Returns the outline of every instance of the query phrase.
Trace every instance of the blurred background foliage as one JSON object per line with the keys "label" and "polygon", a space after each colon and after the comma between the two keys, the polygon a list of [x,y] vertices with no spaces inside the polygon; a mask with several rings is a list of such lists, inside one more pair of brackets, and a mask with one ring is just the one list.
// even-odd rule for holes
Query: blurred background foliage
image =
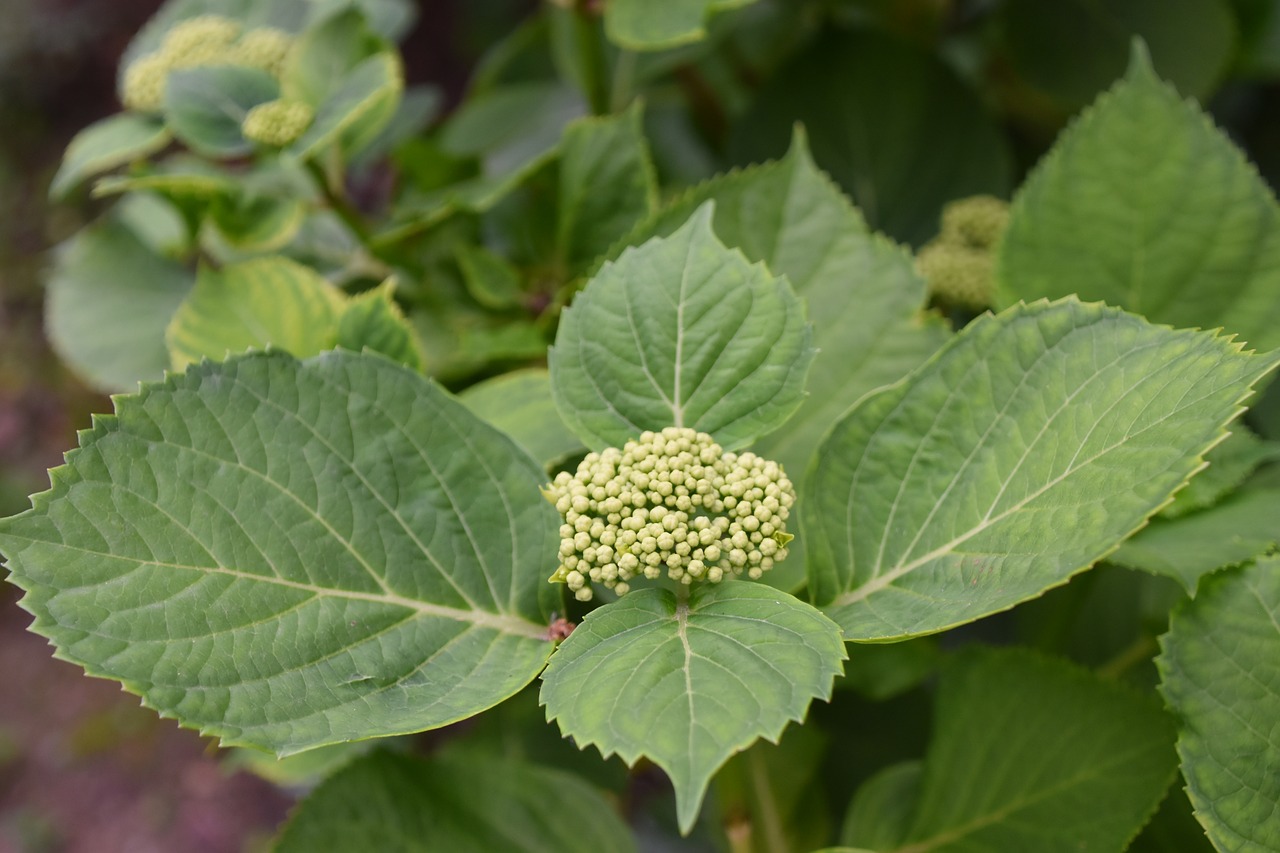
{"label": "blurred background foliage", "polygon": [[[1273,189],[1280,178],[1280,2],[1273,0],[784,0],[713,4],[702,40],[677,34],[667,50],[630,51],[598,39],[601,26],[623,44],[629,37],[621,12],[609,19],[608,0],[420,0],[417,21],[400,42],[408,84],[433,86],[430,130],[353,169],[352,198],[365,211],[430,235],[402,257],[389,248],[381,259],[401,269],[432,270],[441,253],[454,265],[453,278],[427,275],[401,283],[432,370],[457,387],[512,364],[537,363],[549,329],[539,318],[570,292],[584,265],[556,247],[539,159],[575,116],[616,111],[642,97],[644,125],[663,194],[669,196],[720,171],[784,154],[795,122],[805,123],[815,159],[850,194],[872,226],[917,249],[935,235],[944,203],[983,192],[1007,199],[1074,114],[1123,73],[1133,35],[1143,36],[1159,74],[1205,105],[1217,123],[1245,150]],[[0,850],[234,850],[266,842],[291,799],[254,775],[222,767],[204,741],[138,708],[134,700],[49,658],[7,585],[0,588],[0,727]],[[43,280],[54,249],[110,205],[83,192],[54,205],[47,191],[67,143],[78,130],[116,111],[116,67],[132,36],[157,9],[159,0],[4,0],[0,43],[0,515],[20,511],[93,411],[106,411],[110,402],[78,381],[53,356],[43,334]],[[917,753],[917,744],[883,745],[864,735],[877,718],[891,717],[929,671],[935,647],[929,641],[892,652],[858,649],[843,692],[813,715],[867,721],[842,740],[800,751],[835,767],[839,756],[856,751],[867,773]],[[441,190],[480,174],[496,181],[519,174],[519,186],[475,217],[451,224],[440,210],[461,203]],[[1175,798],[1137,844],[1141,850],[1173,850],[1186,809]],[[477,229],[507,261],[479,252],[454,262],[454,228]],[[840,805],[860,779],[828,779],[824,797]],[[884,667],[909,676],[885,696]],[[428,220],[396,219],[394,210],[416,210]],[[731,769],[722,808],[735,807]],[[1076,584],[1054,596],[1085,595]],[[923,740],[927,719],[913,729]]]}

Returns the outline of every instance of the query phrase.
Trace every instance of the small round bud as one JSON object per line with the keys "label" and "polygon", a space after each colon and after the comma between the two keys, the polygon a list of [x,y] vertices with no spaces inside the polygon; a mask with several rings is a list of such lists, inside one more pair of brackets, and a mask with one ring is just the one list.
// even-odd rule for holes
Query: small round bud
{"label": "small round bud", "polygon": [[124,74],[122,90],[122,102],[126,108],[140,112],[159,112],[163,107],[166,84],[171,65],[169,60],[161,54],[153,53],[141,57],[129,65]]}
{"label": "small round bud", "polygon": [[265,27],[248,30],[233,47],[230,55],[233,61],[237,64],[261,69],[277,77],[282,73],[285,62],[294,41],[290,34],[276,28]]}
{"label": "small round bud", "polygon": [[315,113],[307,103],[298,100],[278,99],[255,106],[249,110],[242,122],[242,132],[246,139],[266,145],[276,147],[287,145],[297,139],[310,124]]}
{"label": "small round bud", "polygon": [[944,207],[941,218],[942,233],[948,241],[962,243],[976,249],[989,250],[999,242],[1007,225],[1009,214],[1009,205],[1005,201],[989,195],[978,195],[951,202]]}
{"label": "small round bud", "polygon": [[975,310],[982,310],[991,304],[994,283],[991,257],[987,252],[969,247],[940,242],[935,242],[923,247],[917,258],[917,269],[926,281],[932,294],[948,304]]}
{"label": "small round bud", "polygon": [[213,48],[222,49],[230,45],[241,33],[241,24],[233,19],[215,14],[205,14],[189,18],[174,25],[165,35],[161,49],[171,56],[183,56],[193,52],[203,52]]}

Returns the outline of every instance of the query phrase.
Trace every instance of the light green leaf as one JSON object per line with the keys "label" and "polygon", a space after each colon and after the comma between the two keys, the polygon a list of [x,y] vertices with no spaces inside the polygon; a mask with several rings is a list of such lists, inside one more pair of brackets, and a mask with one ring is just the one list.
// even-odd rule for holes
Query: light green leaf
{"label": "light green leaf", "polygon": [[[871,235],[860,215],[834,183],[817,169],[809,154],[803,132],[797,131],[786,158],[722,176],[697,186],[628,236],[629,244],[672,233],[706,200],[715,200],[714,231],[727,246],[740,248],[749,261],[763,261],[774,274],[785,275],[806,303],[817,352],[806,383],[807,397],[785,426],[757,440],[752,450],[781,464],[796,484],[801,484],[806,465],[829,427],[868,391],[901,379],[941,346],[948,336],[948,326],[938,318],[922,314],[926,286],[915,273],[910,256],[882,237]],[[794,541],[791,558],[765,577],[768,583],[790,591],[804,581],[803,540]]]}
{"label": "light green leaf", "polygon": [[1280,213],[1273,195],[1241,153],[1198,108],[1156,77],[1141,46],[1135,48],[1128,75],[1090,107],[1059,139],[1016,196],[996,264],[999,303],[1076,293],[1085,300],[1101,300],[1173,326],[1222,327],[1261,350],[1280,347]]}
{"label": "light green leaf", "polygon": [[438,756],[426,759],[380,751],[355,762],[323,784],[299,806],[284,829],[275,848],[280,853],[313,853],[317,851],[400,851],[404,853],[491,853],[495,852],[628,853],[636,848],[626,825],[599,792],[572,774],[515,761],[473,756],[463,759]]}
{"label": "light green leaf", "polygon": [[234,194],[239,188],[234,180],[211,163],[190,156],[179,158],[173,158],[156,166],[127,175],[108,176],[95,182],[91,195],[99,198],[134,191],[153,191],[181,201],[209,201]]}
{"label": "light green leaf", "polygon": [[557,411],[552,397],[549,372],[540,368],[531,368],[503,374],[472,386],[461,393],[458,398],[474,413],[507,434],[545,468],[550,468],[576,454],[586,452],[582,443],[565,424]]}
{"label": "light green leaf", "polygon": [[[557,83],[530,82],[502,86],[470,98],[452,115],[442,131],[441,142],[445,150],[456,155],[483,157],[486,175],[492,179],[527,173],[543,164],[556,153],[565,124],[587,113],[586,105],[579,92]],[[472,194],[478,196],[483,194],[477,189]]]}
{"label": "light green leaf", "polygon": [[188,224],[179,208],[169,200],[159,194],[145,191],[125,193],[111,214],[135,234],[150,251],[158,255],[175,259],[183,257],[191,248],[192,238]]}
{"label": "light green leaf", "polygon": [[900,846],[910,830],[912,817],[919,800],[923,766],[922,761],[904,761],[885,767],[860,785],[847,811],[840,837],[841,844],[871,850],[892,850]]}
{"label": "light green leaf", "polygon": [[1013,64],[1027,82],[1073,110],[1085,104],[1123,73],[1132,37],[1141,36],[1150,46],[1157,68],[1183,92],[1204,99],[1226,73],[1235,46],[1236,32],[1229,3],[1224,0],[1130,0],[1126,2],[1098,4],[1087,0],[1062,0],[1048,5],[1031,0],[1012,0],[999,7],[999,27]]}
{"label": "light green leaf", "polygon": [[667,590],[645,589],[628,593],[615,602],[593,610],[556,651],[543,675],[542,700],[551,719],[582,746],[596,745],[605,757],[616,753],[631,766],[643,755],[664,769],[675,786],[680,828],[686,835],[693,826],[712,775],[732,755],[762,737],[776,742],[787,722],[802,719],[813,697],[827,699],[845,653],[837,626],[807,604],[768,586],[738,581],[694,585],[686,603]]}
{"label": "light green leaf", "polygon": [[620,238],[657,209],[657,179],[648,151],[641,122],[641,110],[638,104],[621,115],[578,120],[566,128],[561,145],[559,176],[559,204],[556,236],[558,254],[568,270],[580,270],[605,252]]}
{"label": "light green leaf", "polygon": [[228,247],[238,252],[255,253],[278,251],[289,244],[297,235],[308,213],[307,204],[296,198],[278,198],[260,196],[251,198],[221,198],[211,206],[207,225],[216,229],[221,240]]}
{"label": "light green leaf", "polygon": [[659,4],[643,0],[608,0],[605,9],[605,30],[610,40],[628,50],[648,51],[665,49],[701,40],[706,36],[705,23],[714,11],[748,5],[755,0],[672,0]]}
{"label": "light green leaf", "polygon": [[1216,443],[1253,384],[1275,367],[1279,359],[1243,353],[1240,345],[1210,333],[1168,330],[1112,308],[1069,300],[1015,306],[997,316],[980,317],[906,381],[864,399],[836,426],[811,464],[803,498],[802,536],[808,541],[810,592],[853,640],[887,641],[940,631],[1007,608],[1061,583],[1107,554],[1165,502],[1199,466],[1201,454]]}
{"label": "light green leaf", "polygon": [[344,147],[353,152],[373,139],[394,114],[404,85],[403,71],[398,54],[390,49],[374,55],[355,66],[342,80],[336,91],[321,103],[311,127],[288,149],[301,159],[312,158],[342,138],[348,143]]}
{"label": "light green leaf", "polygon": [[1218,850],[1263,851],[1280,849],[1280,775],[1275,771],[1280,764],[1280,578],[1280,557],[1270,556],[1245,567],[1205,578],[1195,598],[1173,614],[1169,632],[1161,638],[1162,653],[1157,659],[1163,696],[1179,719],[1178,752],[1187,789],[1197,817]]}
{"label": "light green leaf", "polygon": [[335,341],[336,346],[358,352],[366,348],[384,355],[417,371],[423,371],[425,358],[415,333],[393,297],[395,281],[389,281],[383,285],[348,300],[338,322]]}
{"label": "light green leaf", "polygon": [[945,201],[982,193],[1004,196],[1010,188],[1012,168],[1008,142],[979,99],[949,66],[931,52],[872,30],[845,32],[832,30],[795,54],[758,92],[752,105],[734,124],[730,149],[735,163],[755,162],[783,154],[797,121],[806,126],[814,158],[851,196],[872,227],[896,239],[918,246],[937,233],[939,213]]}
{"label": "light green leaf", "polygon": [[380,356],[332,352],[302,363],[276,352],[199,365],[116,401],[116,415],[97,419],[30,511],[0,522],[0,544],[36,631],[52,640],[60,657],[119,682],[161,713],[234,745],[257,746],[284,755],[341,741],[421,731],[469,717],[515,693],[537,674],[551,650],[539,597],[555,559],[558,517],[537,491],[544,475],[517,447],[423,377]]}
{"label": "light green leaf", "polygon": [[228,266],[219,271],[207,267],[201,268],[194,290],[174,315],[165,335],[174,368],[179,370],[204,358],[219,360],[251,349],[278,348],[304,359],[334,346],[339,316],[344,308],[343,295],[313,270],[282,257],[264,257]]}
{"label": "light green leaf", "polygon": [[169,74],[165,89],[165,120],[176,137],[197,153],[214,158],[241,157],[252,152],[254,145],[242,136],[241,125],[247,112],[255,106],[276,99],[279,95],[279,86],[271,75],[259,69],[233,66],[212,66],[173,71]]}
{"label": "light green leaf", "polygon": [[[978,850],[1036,851],[1042,853],[1124,849],[1157,807],[1175,773],[1172,720],[1151,699],[1068,664],[1017,650],[971,652],[954,661],[939,685],[933,737],[927,753],[909,829],[901,843],[874,849],[916,853],[957,853]],[[881,828],[869,827],[864,832],[880,837]],[[901,817],[890,811],[885,818],[895,822]]]}
{"label": "light green leaf", "polygon": [[563,314],[549,361],[556,404],[568,425],[592,447],[620,446],[641,432],[675,425],[710,433],[725,447],[740,447],[781,425],[803,401],[805,376],[813,356],[811,329],[805,321],[803,306],[785,279],[772,276],[762,264],[751,265],[739,251],[726,249],[711,230],[713,207],[709,202],[676,233],[624,251],[617,261],[605,265]]}
{"label": "light green leaf", "polygon": [[53,271],[47,279],[46,330],[56,352],[83,380],[103,391],[135,390],[138,380],[158,379],[170,362],[164,341],[164,329],[191,289],[194,277],[183,266],[148,249],[128,227],[110,217],[86,228],[57,249]]}
{"label": "light green leaf", "polygon": [[1175,518],[1210,507],[1237,488],[1262,463],[1280,459],[1280,442],[1263,441],[1242,425],[1236,425],[1230,436],[1206,455],[1207,468],[1197,474],[1175,497],[1172,503],[1161,511],[1160,516],[1167,518]]}
{"label": "light green leaf", "polygon": [[342,84],[343,78],[359,63],[376,53],[381,46],[380,41],[370,32],[360,11],[347,2],[345,8],[314,24],[298,36],[287,57],[281,76],[281,86],[286,97],[302,100],[318,109]]}
{"label": "light green leaf", "polygon": [[68,146],[61,165],[50,186],[49,193],[53,199],[61,198],[87,178],[146,157],[163,149],[171,141],[171,134],[161,121],[155,117],[124,113],[108,117],[80,131]]}
{"label": "light green leaf", "polygon": [[1223,567],[1238,564],[1265,553],[1280,544],[1280,488],[1244,490],[1205,510],[1174,519],[1154,519],[1151,524],[1126,541],[1107,559],[1118,564],[1174,578],[1192,595],[1201,576]]}
{"label": "light green leaf", "polygon": [[520,271],[503,257],[483,247],[461,242],[456,251],[456,256],[468,293],[479,303],[487,308],[502,309],[518,306],[523,298],[523,289]]}

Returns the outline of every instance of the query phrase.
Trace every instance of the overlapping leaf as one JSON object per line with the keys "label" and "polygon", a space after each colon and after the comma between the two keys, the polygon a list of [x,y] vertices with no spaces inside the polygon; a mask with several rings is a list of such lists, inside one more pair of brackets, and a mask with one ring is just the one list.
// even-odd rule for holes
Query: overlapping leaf
{"label": "overlapping leaf", "polygon": [[1178,751],[1191,802],[1212,843],[1220,850],[1280,850],[1280,775],[1275,771],[1280,764],[1280,578],[1280,557],[1270,556],[1248,566],[1211,576],[1202,581],[1196,597],[1173,615],[1169,632],[1161,640],[1162,653],[1157,661],[1161,676],[1161,692],[1179,720]]}
{"label": "overlapping leaf", "polygon": [[1252,385],[1277,365],[1277,359],[1244,353],[1240,345],[1210,333],[1168,330],[1117,310],[1070,300],[1021,306],[976,321],[909,379],[864,400],[833,430],[816,457],[807,477],[801,533],[807,540],[811,594],[854,640],[891,640],[943,630],[1034,597],[1098,560],[1136,529],[1199,467],[1201,455],[1218,440]]}
{"label": "overlapping leaf", "polygon": [[380,356],[333,352],[303,363],[279,352],[199,365],[117,401],[116,415],[98,419],[28,512],[0,522],[0,545],[37,631],[53,640],[60,656],[122,683],[157,711],[230,742],[270,749],[282,755],[345,740],[417,731],[471,716],[516,692],[536,675],[552,648],[543,635],[551,601],[540,602],[556,551],[557,515],[537,492],[544,475],[517,447],[426,379]]}
{"label": "overlapping leaf", "polygon": [[[882,237],[872,236],[858,212],[835,184],[814,166],[803,132],[797,130],[786,158],[712,179],[687,193],[627,237],[630,244],[674,232],[702,203],[715,201],[713,224],[717,237],[753,261],[763,261],[774,274],[785,275],[805,302],[813,327],[814,361],[807,378],[805,400],[783,427],[755,441],[753,450],[782,464],[794,482],[799,482],[824,433],[855,402],[872,389],[895,382],[926,359],[947,339],[947,325],[924,314],[925,284],[915,273],[909,255]],[[791,557],[766,576],[769,584],[792,590],[804,581],[803,540],[795,540]]]}
{"label": "overlapping leaf", "polygon": [[130,228],[111,216],[75,235],[58,249],[53,270],[47,281],[46,330],[58,355],[91,385],[105,391],[135,390],[137,381],[159,379],[169,362],[164,340],[164,329],[191,289],[194,277],[181,265],[150,250]]}
{"label": "overlapping leaf", "polygon": [[1082,299],[1101,300],[1142,314],[1153,321],[1188,327],[1223,327],[1261,350],[1280,347],[1280,212],[1273,194],[1240,152],[1199,109],[1157,78],[1143,49],[1136,47],[1128,74],[1065,131],[1016,196],[997,262],[998,295],[1004,305],[1017,300],[1078,294]]}
{"label": "overlapping leaf", "polygon": [[324,783],[298,807],[274,848],[282,853],[311,853],[318,850],[394,850],[409,853],[511,851],[577,853],[627,853],[635,848],[629,829],[601,793],[570,773],[507,759],[434,757],[426,760],[382,751],[360,759]]}
{"label": "overlapping leaf", "polygon": [[170,141],[171,135],[160,120],[154,117],[131,114],[119,114],[99,121],[78,133],[68,146],[61,165],[50,185],[50,195],[56,198],[64,195],[87,178],[147,156],[164,148]]}
{"label": "overlapping leaf", "polygon": [[625,48],[633,50],[660,50],[699,40],[705,36],[705,22],[713,11],[747,5],[755,0],[672,0],[658,5],[642,0],[609,0],[605,7],[605,30],[610,39]]}
{"label": "overlapping leaf", "polygon": [[568,424],[592,447],[620,446],[641,432],[672,426],[692,427],[711,434],[724,446],[742,446],[780,426],[803,401],[805,377],[812,359],[811,330],[804,317],[803,306],[786,280],[772,276],[763,265],[751,265],[739,251],[726,249],[711,230],[712,205],[707,204],[670,237],[653,239],[604,266],[564,314],[549,359],[556,404]]}
{"label": "overlapping leaf", "polygon": [[617,753],[630,765],[643,755],[663,768],[675,784],[680,829],[687,834],[694,824],[712,774],[732,755],[762,736],[775,742],[788,721],[802,719],[813,697],[828,698],[844,654],[838,627],[807,604],[770,587],[746,582],[695,585],[686,603],[664,589],[632,591],[616,602],[591,612],[556,652],[543,675],[542,699],[549,717],[582,746],[595,744],[605,756]]}
{"label": "overlapping leaf", "polygon": [[[975,850],[1028,850],[1061,853],[1083,849],[1122,850],[1154,811],[1174,776],[1173,723],[1153,701],[1063,663],[1018,651],[973,651],[951,664],[940,684],[933,737],[921,771],[904,764],[873,780],[878,789],[857,799],[863,800],[845,840],[886,853],[957,853]],[[877,813],[865,807],[875,798],[892,792],[915,797],[912,804],[895,803]]]}
{"label": "overlapping leaf", "polygon": [[552,396],[549,375],[545,369],[531,368],[503,374],[472,386],[461,393],[458,397],[471,411],[508,435],[538,462],[549,467],[559,463],[576,453],[586,452],[581,442],[567,427],[557,411]]}

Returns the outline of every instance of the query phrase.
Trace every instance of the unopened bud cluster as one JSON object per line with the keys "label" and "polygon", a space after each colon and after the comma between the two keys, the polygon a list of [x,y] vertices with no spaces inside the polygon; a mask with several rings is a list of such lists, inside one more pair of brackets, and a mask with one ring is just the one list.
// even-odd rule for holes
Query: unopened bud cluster
{"label": "unopened bud cluster", "polygon": [[943,209],[940,235],[921,249],[917,259],[917,266],[934,296],[946,304],[973,310],[982,310],[991,304],[994,284],[993,269],[993,253],[1005,229],[1008,218],[1008,204],[991,196],[980,195],[952,202]]}
{"label": "unopened bud cluster", "polygon": [[167,32],[159,49],[134,60],[125,71],[122,89],[122,101],[127,108],[142,112],[157,112],[162,109],[169,76],[173,71],[210,66],[234,66],[260,69],[279,79],[294,41],[290,34],[278,29],[267,27],[244,30],[239,22],[221,15],[204,14],[181,21]]}
{"label": "unopened bud cluster", "polygon": [[686,428],[669,427],[657,433],[646,432],[620,449],[612,448],[585,456],[574,475],[562,471],[544,492],[565,520],[561,527],[560,565],[549,580],[566,583],[580,602],[592,599],[594,583],[624,595],[635,577],[657,579],[663,575],[685,584],[703,580],[714,583],[743,573],[755,580],[788,555],[786,545],[793,537],[784,529],[795,499],[795,490],[780,465],[749,453],[726,452],[707,434]]}

